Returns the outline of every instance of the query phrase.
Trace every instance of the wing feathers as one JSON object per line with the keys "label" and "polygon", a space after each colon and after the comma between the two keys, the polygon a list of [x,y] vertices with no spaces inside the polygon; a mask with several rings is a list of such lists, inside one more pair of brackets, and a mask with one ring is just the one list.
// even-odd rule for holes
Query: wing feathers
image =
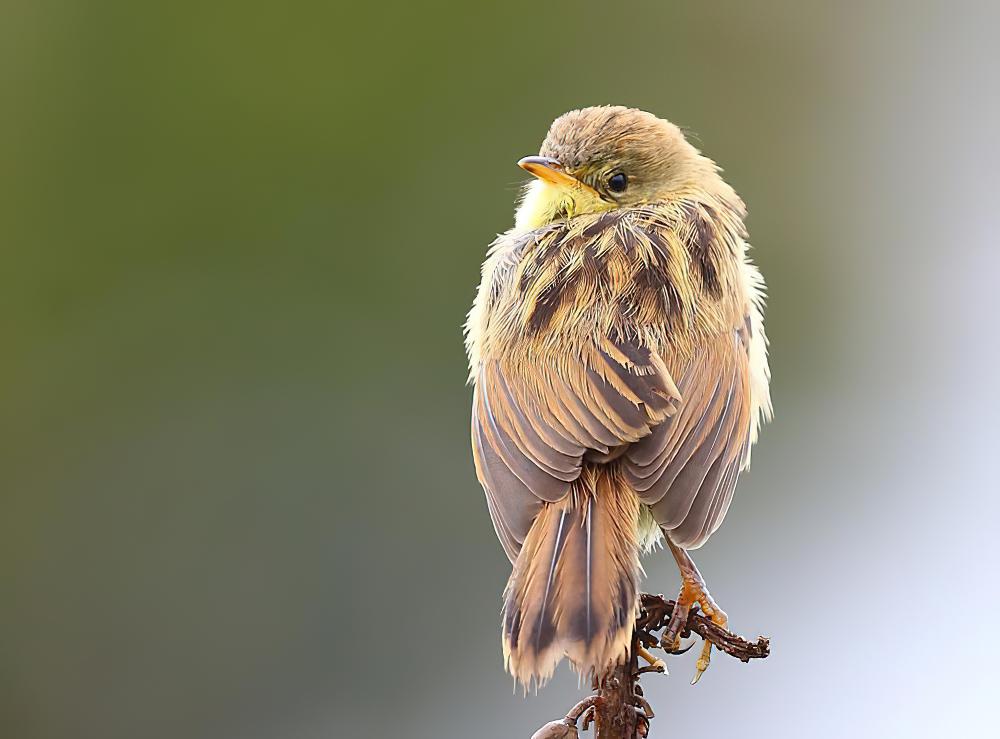
{"label": "wing feathers", "polygon": [[480,392],[480,421],[485,434],[485,439],[510,471],[530,490],[541,499],[551,502],[562,499],[569,488],[568,484],[554,477],[541,468],[537,462],[518,450],[512,438],[498,423],[491,406],[489,389],[484,386]]}
{"label": "wing feathers", "polygon": [[562,501],[580,475],[584,459],[605,463],[622,456],[623,477],[676,543],[693,548],[707,539],[724,517],[745,458],[750,424],[749,376],[744,346],[723,335],[688,361],[678,389],[658,356],[636,342],[604,341],[593,352],[583,371],[573,373],[542,365],[536,368],[539,381],[513,383],[500,362],[484,363],[480,368],[474,411],[474,454],[481,481],[488,491],[494,523],[508,556],[515,558],[540,503]]}
{"label": "wing feathers", "polygon": [[[509,557],[516,554],[527,533],[524,490],[545,502],[557,502],[567,496],[572,482],[580,476],[584,458],[610,460],[621,454],[627,444],[648,435],[651,429],[675,411],[681,396],[660,356],[635,340],[594,338],[593,346],[585,351],[582,366],[561,367],[541,361],[533,364],[531,378],[522,378],[502,360],[486,361],[480,365],[476,385],[473,420],[474,457],[481,482],[488,488],[497,528]],[[496,499],[507,496],[508,483],[515,489],[508,506]],[[506,519],[509,510],[514,520]]]}
{"label": "wing feathers", "polygon": [[682,376],[681,388],[685,398],[679,412],[659,426],[648,436],[628,449],[625,456],[625,475],[641,500],[649,506],[654,518],[677,545],[687,548],[699,547],[718,526],[728,509],[739,472],[745,462],[750,428],[749,374],[746,354],[741,345],[722,335],[706,348],[702,356],[693,360]]}
{"label": "wing feathers", "polygon": [[515,402],[503,377],[497,374],[493,384],[499,391],[496,405],[502,426],[511,429],[513,439],[519,450],[544,471],[556,478],[568,482],[577,478],[580,470],[579,452],[572,456],[561,452],[544,442],[519,406]]}
{"label": "wing feathers", "polygon": [[531,491],[510,471],[487,441],[478,417],[480,405],[474,401],[472,428],[473,456],[478,478],[485,491],[492,520],[497,534],[509,558],[513,561],[532,522],[542,506],[542,500]]}

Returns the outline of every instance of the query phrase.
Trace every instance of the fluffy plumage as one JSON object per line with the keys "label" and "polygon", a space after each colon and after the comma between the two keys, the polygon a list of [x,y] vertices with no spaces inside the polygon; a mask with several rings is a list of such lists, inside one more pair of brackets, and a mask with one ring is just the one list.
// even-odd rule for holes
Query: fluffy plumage
{"label": "fluffy plumage", "polygon": [[[686,549],[699,547],[723,521],[761,418],[770,414],[766,344],[762,320],[763,281],[746,256],[743,203],[676,127],[649,114],[624,108],[593,108],[568,114],[555,122],[540,152],[573,178],[569,186],[539,180],[530,184],[513,230],[496,239],[483,266],[483,278],[466,327],[473,394],[472,432],[474,459],[497,534],[514,567],[504,598],[503,643],[508,669],[523,682],[547,678],[565,653],[582,673],[601,673],[625,654],[635,606],[640,541],[649,538],[639,520],[653,520],[674,543]],[[629,189],[613,194],[605,185],[610,174],[628,173]]]}

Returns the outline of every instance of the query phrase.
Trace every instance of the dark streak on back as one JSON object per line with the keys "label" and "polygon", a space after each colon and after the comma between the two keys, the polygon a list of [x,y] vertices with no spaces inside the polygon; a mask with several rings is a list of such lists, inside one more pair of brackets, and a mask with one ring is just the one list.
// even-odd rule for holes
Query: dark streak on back
{"label": "dark streak on back", "polygon": [[693,262],[699,269],[705,291],[713,298],[720,299],[724,293],[720,282],[716,261],[718,257],[715,251],[715,228],[713,224],[718,217],[713,207],[705,204],[700,207],[688,202],[684,207],[685,218],[691,225],[690,234],[686,241],[687,248]]}

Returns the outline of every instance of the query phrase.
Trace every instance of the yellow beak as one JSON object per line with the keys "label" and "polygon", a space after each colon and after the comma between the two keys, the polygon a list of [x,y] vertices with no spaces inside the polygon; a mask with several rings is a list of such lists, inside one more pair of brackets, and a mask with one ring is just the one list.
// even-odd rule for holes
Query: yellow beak
{"label": "yellow beak", "polygon": [[566,187],[587,187],[585,184],[565,172],[560,162],[550,157],[534,156],[527,156],[518,161],[518,166],[540,179],[554,185]]}

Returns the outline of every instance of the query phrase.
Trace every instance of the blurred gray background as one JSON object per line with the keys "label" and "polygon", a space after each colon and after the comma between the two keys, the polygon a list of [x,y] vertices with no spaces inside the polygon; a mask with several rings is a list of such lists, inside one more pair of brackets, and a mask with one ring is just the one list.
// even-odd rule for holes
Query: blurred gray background
{"label": "blurred gray background", "polygon": [[[522,173],[515,160],[536,150],[554,116],[583,104],[624,103],[648,109],[687,128],[748,202],[754,254],[768,280],[776,420],[765,432],[724,527],[696,557],[737,632],[772,637],[772,658],[749,666],[719,657],[698,687],[688,686],[695,655],[671,660],[672,675],[643,681],[658,713],[652,736],[853,737],[995,736],[1000,644],[996,638],[1000,426],[997,215],[1000,64],[996,3],[812,2],[403,4],[12,1],[0,6],[0,337],[0,735],[14,739],[429,737],[526,738],[582,695],[566,666],[540,695],[523,698],[503,671],[498,640],[499,595],[508,572],[470,462],[465,358],[459,334],[488,241],[509,226]],[[678,578],[664,553],[647,560],[648,590],[673,594]]]}

